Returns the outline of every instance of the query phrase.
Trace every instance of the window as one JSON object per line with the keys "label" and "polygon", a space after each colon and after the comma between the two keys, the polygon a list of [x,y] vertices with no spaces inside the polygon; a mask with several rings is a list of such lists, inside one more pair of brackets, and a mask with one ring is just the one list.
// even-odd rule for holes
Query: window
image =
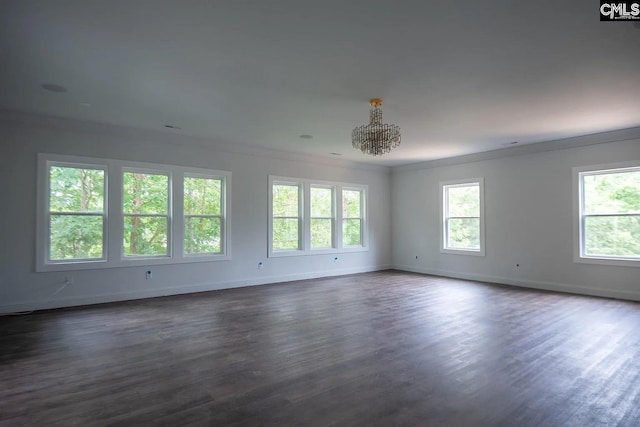
{"label": "window", "polygon": [[269,249],[268,253],[269,257],[330,253],[367,250],[366,241],[366,198],[367,186],[293,178],[269,176],[270,189],[269,196]]}
{"label": "window", "polygon": [[219,260],[230,259],[229,230],[230,183],[231,174],[227,172],[163,165],[47,154],[39,154],[38,159],[38,201],[36,251],[36,271],[56,271]]}
{"label": "window", "polygon": [[342,192],[343,228],[342,232],[343,246],[362,246],[363,202],[362,190],[354,189],[343,189]]}
{"label": "window", "polygon": [[467,180],[441,183],[442,205],[441,211],[442,215],[441,236],[441,253],[463,253],[475,255],[484,255],[483,183],[482,179]]}
{"label": "window", "polygon": [[124,225],[123,242],[124,256],[168,256],[169,242],[169,183],[170,179],[167,174],[145,173],[138,171],[125,171],[123,175],[123,211]]}
{"label": "window", "polygon": [[300,250],[301,211],[300,204],[301,199],[300,194],[300,186],[297,184],[288,184],[274,184],[272,187],[272,207],[273,211],[272,226],[273,234],[272,238],[274,250]]}
{"label": "window", "polygon": [[184,178],[184,252],[189,255],[210,254],[221,254],[223,237],[222,232],[224,228],[222,212],[224,211],[223,182],[222,178],[188,176]]}
{"label": "window", "polygon": [[638,265],[640,260],[640,165],[636,164],[631,167],[606,168],[596,167],[574,168],[574,175],[577,174],[578,187],[578,233],[577,261],[633,265]]}
{"label": "window", "polygon": [[48,166],[48,203],[47,240],[46,257],[48,262],[57,263],[61,262],[99,260],[105,259],[105,231],[106,223],[105,200],[106,179],[105,170],[95,166],[87,165],[85,166],[51,162]]}
{"label": "window", "polygon": [[310,193],[311,203],[311,249],[325,249],[334,247],[334,188],[330,187],[316,186],[312,185]]}

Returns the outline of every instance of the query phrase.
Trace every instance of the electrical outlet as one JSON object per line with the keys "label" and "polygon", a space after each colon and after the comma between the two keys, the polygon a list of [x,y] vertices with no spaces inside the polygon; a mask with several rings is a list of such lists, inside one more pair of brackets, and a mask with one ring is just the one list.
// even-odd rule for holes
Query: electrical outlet
{"label": "electrical outlet", "polygon": [[152,279],[152,272],[153,271],[150,270],[146,271],[145,279],[146,278],[148,280]]}
{"label": "electrical outlet", "polygon": [[258,269],[263,269],[263,265],[264,266],[262,261],[259,261],[258,264]]}

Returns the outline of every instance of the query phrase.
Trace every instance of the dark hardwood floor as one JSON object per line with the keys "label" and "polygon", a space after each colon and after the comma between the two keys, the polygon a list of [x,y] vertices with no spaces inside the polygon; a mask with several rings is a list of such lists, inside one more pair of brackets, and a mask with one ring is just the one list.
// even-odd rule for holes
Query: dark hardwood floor
{"label": "dark hardwood floor", "polygon": [[0,426],[184,425],[365,426],[640,426],[640,303],[567,295],[391,271],[382,272],[60,310],[0,318]]}

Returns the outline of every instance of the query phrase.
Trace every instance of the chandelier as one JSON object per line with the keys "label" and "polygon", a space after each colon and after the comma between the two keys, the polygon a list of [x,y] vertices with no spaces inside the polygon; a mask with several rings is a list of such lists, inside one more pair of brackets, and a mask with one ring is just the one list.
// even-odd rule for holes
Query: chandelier
{"label": "chandelier", "polygon": [[382,111],[380,108],[383,100],[376,98],[370,100],[371,109],[370,112],[370,123],[367,125],[362,125],[353,129],[352,134],[352,144],[354,148],[359,150],[366,154],[378,156],[388,153],[393,149],[398,147],[401,142],[401,138],[400,129],[398,125],[382,123]]}

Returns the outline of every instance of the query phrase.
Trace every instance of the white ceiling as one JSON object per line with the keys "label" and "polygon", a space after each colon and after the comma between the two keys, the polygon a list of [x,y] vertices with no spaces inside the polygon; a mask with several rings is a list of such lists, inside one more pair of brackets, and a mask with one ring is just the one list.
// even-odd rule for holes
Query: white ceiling
{"label": "white ceiling", "polygon": [[[640,26],[631,22],[599,22],[598,2],[580,0],[544,1],[485,0],[436,1],[258,0],[199,1],[191,0],[3,0],[0,4],[0,108],[203,137],[216,143],[249,145],[329,157],[331,152],[342,153],[342,158],[391,166],[504,148],[511,140],[524,144],[617,129],[640,126]],[[400,125],[403,135],[402,147],[381,158],[368,157],[351,148],[350,129],[367,122],[370,97],[384,98],[384,121]],[[39,85],[53,82],[69,89],[65,94],[46,92]],[[180,126],[182,131],[164,129],[165,124]],[[314,139],[300,139],[301,134],[312,134]]]}

